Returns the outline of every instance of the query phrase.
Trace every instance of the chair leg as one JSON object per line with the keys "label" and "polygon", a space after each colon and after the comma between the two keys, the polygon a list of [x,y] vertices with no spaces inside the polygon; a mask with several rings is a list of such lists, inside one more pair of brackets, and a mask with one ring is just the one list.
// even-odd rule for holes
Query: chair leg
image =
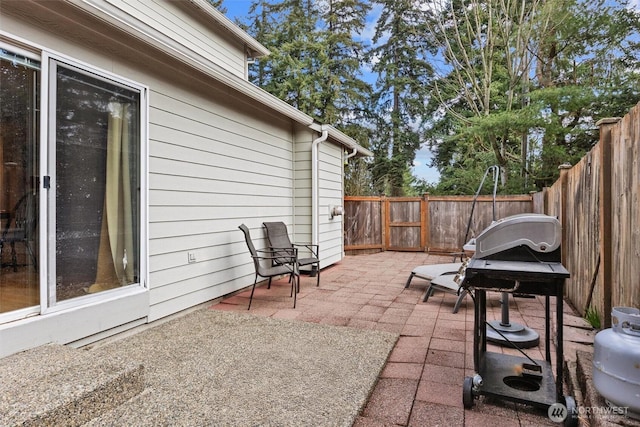
{"label": "chair leg", "polygon": [[[251,304],[255,289],[255,288],[257,281],[257,277],[258,279],[257,273],[254,280],[254,282],[250,296],[250,302],[249,300],[248,311],[250,308]],[[268,279],[271,280],[271,279],[272,278]]]}
{"label": "chair leg", "polygon": [[408,288],[409,287],[413,277],[414,277],[415,273],[412,272],[409,277],[405,285],[405,288]]}
{"label": "chair leg", "polygon": [[316,286],[319,287],[320,279],[320,266],[318,262],[317,267],[317,282]]}
{"label": "chair leg", "polygon": [[299,287],[300,279],[299,275],[295,275],[298,276],[293,280],[292,287],[294,287],[296,288],[295,292],[293,292],[294,303],[293,307],[295,310],[296,306],[297,298],[297,294],[299,291]]}
{"label": "chair leg", "polygon": [[459,309],[462,302],[466,296],[467,292],[463,290],[461,290],[454,307],[453,312],[454,314],[458,312]]}
{"label": "chair leg", "polygon": [[270,289],[272,280],[272,277],[269,277],[268,284],[267,290],[268,289]]}
{"label": "chair leg", "polygon": [[25,243],[25,245],[26,247],[29,254],[30,254],[34,268],[35,269],[37,270],[38,266],[37,264],[37,260],[35,254],[32,249],[31,246],[27,240]]}
{"label": "chair leg", "polygon": [[423,302],[427,302],[428,298],[432,295],[433,291],[433,289],[431,283],[430,283],[427,289],[424,294],[423,301]]}
{"label": "chair leg", "polygon": [[16,272],[18,271],[17,266],[17,256],[15,248],[15,242],[12,241],[10,244],[11,246],[11,260],[14,272]]}

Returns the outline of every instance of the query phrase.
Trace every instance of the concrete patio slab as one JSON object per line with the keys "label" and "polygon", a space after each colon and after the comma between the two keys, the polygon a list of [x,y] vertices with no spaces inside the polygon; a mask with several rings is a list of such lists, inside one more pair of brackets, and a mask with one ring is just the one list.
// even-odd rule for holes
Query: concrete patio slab
{"label": "concrete patio slab", "polygon": [[[297,321],[344,324],[350,327],[394,332],[400,335],[374,390],[354,425],[358,427],[383,426],[535,426],[557,425],[549,420],[545,411],[533,406],[480,398],[471,410],[464,410],[462,403],[462,383],[466,375],[473,375],[473,301],[467,297],[456,314],[452,313],[457,295],[436,292],[425,304],[420,298],[428,286],[428,281],[415,279],[409,288],[403,288],[413,268],[420,265],[450,262],[451,258],[420,253],[385,252],[374,254],[347,257],[340,263],[324,270],[319,288],[315,287],[314,279],[303,276],[301,292],[298,296]],[[509,298],[510,319],[536,329],[543,337],[544,331],[544,297],[529,298]],[[253,306],[268,307],[274,300],[285,299],[289,296],[286,282],[282,281],[271,288],[272,295],[262,300],[255,298],[250,313],[254,315],[276,316],[267,310],[254,310]],[[489,292],[487,304],[487,319],[501,319],[501,294]],[[225,299],[210,308],[217,310],[247,311],[242,296],[249,294],[242,292],[241,298]],[[515,350],[489,344],[488,351],[512,354]],[[540,346],[529,350],[534,358],[544,359],[544,346]],[[551,354],[555,361],[555,347]],[[576,317],[568,309],[567,314]]]}
{"label": "concrete patio slab", "polygon": [[[343,261],[322,271],[320,287],[315,287],[315,278],[303,276],[296,310],[292,308],[289,284],[286,279],[276,280],[268,290],[263,286],[256,289],[251,309],[247,311],[250,290],[245,290],[217,301],[207,307],[98,344],[88,351],[63,348],[62,353],[71,352],[97,361],[112,360],[125,361],[124,367],[144,365],[144,375],[137,376],[145,389],[118,407],[93,419],[86,426],[121,425],[235,425],[324,426],[353,425],[357,427],[402,426],[554,426],[544,410],[527,405],[480,397],[472,409],[464,410],[462,402],[462,384],[465,376],[473,375],[473,304],[468,297],[455,315],[451,312],[457,296],[438,292],[425,303],[420,300],[428,282],[416,280],[405,290],[406,279],[416,265],[450,262],[450,258],[418,253],[387,252],[375,254],[345,257]],[[510,298],[510,317],[544,334],[544,298]],[[566,341],[565,357],[575,369],[576,351],[589,351],[587,343]],[[500,319],[500,293],[489,293],[487,305],[487,319]],[[544,341],[541,346],[526,350],[538,359],[544,358]],[[488,351],[516,354],[515,350],[488,344]],[[555,348],[552,343],[552,359],[555,364]],[[581,322],[573,319],[572,326],[577,327]],[[565,304],[567,316],[574,316]]]}

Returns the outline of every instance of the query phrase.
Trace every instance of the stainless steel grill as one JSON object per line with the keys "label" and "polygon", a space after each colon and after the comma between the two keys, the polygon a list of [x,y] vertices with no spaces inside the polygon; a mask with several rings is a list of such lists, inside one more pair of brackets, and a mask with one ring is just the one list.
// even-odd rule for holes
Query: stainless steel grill
{"label": "stainless steel grill", "polygon": [[481,233],[475,240],[475,253],[474,258],[533,262],[534,261],[543,261],[560,262],[560,248],[562,235],[560,223],[557,218],[548,215],[528,213],[508,217],[494,222]]}
{"label": "stainless steel grill", "polygon": [[[562,343],[563,315],[563,291],[565,279],[569,277],[569,273],[561,263],[561,248],[562,232],[560,222],[554,217],[537,214],[524,214],[508,217],[493,223],[464,248],[474,247],[475,253],[466,266],[461,286],[474,296],[474,377],[466,377],[463,384],[463,403],[466,408],[471,408],[476,397],[482,395],[539,406],[546,409],[558,404],[565,404],[565,426],[577,426],[577,412],[574,399],[570,396],[563,396],[563,347]],[[487,329],[495,329],[486,318],[486,291],[503,291],[503,297],[511,293],[517,293],[545,296],[545,360],[536,360],[530,357],[516,344],[509,340],[506,333],[497,332],[525,357],[487,351]],[[551,323],[550,296],[556,296],[557,344],[556,349],[556,374],[553,373],[551,349]],[[510,324],[504,315],[503,309],[503,323]],[[519,374],[514,375],[514,367],[518,367]],[[508,298],[503,298],[503,305]]]}

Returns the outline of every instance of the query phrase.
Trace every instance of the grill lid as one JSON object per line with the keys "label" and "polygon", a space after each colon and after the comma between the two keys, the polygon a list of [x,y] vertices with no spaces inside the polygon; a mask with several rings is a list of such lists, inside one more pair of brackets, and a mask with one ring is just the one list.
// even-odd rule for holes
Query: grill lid
{"label": "grill lid", "polygon": [[557,218],[548,215],[528,213],[510,216],[494,222],[477,236],[475,240],[475,253],[474,258],[485,259],[498,259],[520,261],[560,261],[561,225]]}

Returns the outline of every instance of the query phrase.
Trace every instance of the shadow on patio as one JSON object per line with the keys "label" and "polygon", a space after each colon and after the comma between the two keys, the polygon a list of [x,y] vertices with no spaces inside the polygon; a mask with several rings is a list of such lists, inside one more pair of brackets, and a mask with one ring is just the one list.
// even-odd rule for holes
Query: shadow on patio
{"label": "shadow on patio", "polygon": [[[437,292],[424,304],[421,298],[427,286],[427,281],[415,278],[407,290],[404,285],[412,269],[419,265],[451,262],[451,258],[411,252],[384,252],[374,254],[345,257],[342,262],[322,271],[320,287],[316,287],[314,278],[302,276],[297,308],[293,310],[287,278],[274,281],[270,290],[264,286],[256,288],[250,313],[254,315],[398,333],[399,338],[366,405],[354,425],[358,427],[404,425],[418,426],[449,425],[480,426],[557,425],[548,418],[545,411],[526,405],[488,400],[482,396],[471,410],[463,409],[462,386],[464,376],[473,375],[473,304],[471,298],[465,298],[457,314],[452,313],[457,296]],[[510,298],[510,320],[527,326],[541,333],[540,346],[525,350],[534,359],[544,359],[544,297],[531,298]],[[211,307],[216,310],[247,312],[250,289],[228,297]],[[500,293],[489,293],[487,305],[487,320],[501,319]],[[515,350],[488,344],[488,351],[519,355]]]}

